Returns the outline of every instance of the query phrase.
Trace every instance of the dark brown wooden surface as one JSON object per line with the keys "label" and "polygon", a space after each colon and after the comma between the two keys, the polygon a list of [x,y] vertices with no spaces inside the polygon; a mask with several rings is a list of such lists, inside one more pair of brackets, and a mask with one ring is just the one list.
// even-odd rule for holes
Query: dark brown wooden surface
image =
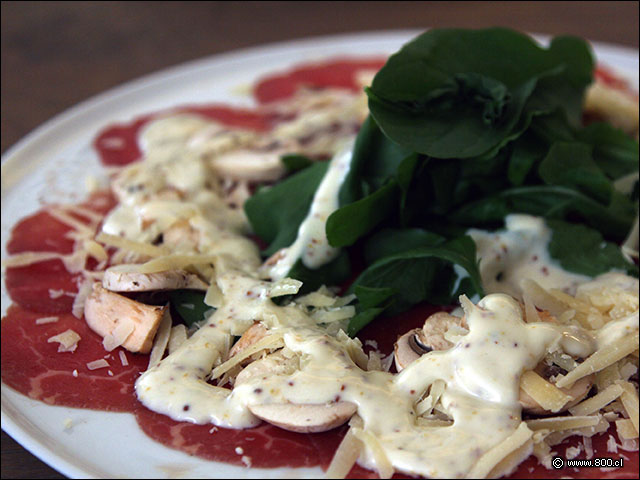
{"label": "dark brown wooden surface", "polygon": [[[554,34],[575,34],[597,41],[616,43],[638,48],[638,2],[399,2],[91,2],[2,2],[1,148],[3,152],[40,124],[75,104],[107,89],[145,74],[190,60],[235,49],[300,38],[341,33],[377,30],[452,26],[469,27],[506,26],[530,32]],[[1,478],[65,478],[38,460],[2,432]]]}

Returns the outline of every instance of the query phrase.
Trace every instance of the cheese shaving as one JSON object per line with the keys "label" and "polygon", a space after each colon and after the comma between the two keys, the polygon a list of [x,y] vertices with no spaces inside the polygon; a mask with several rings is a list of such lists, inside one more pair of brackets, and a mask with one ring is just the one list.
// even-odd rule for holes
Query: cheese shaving
{"label": "cheese shaving", "polygon": [[105,350],[111,352],[116,348],[124,344],[129,336],[134,332],[134,325],[126,318],[121,318],[111,333],[106,335],[103,339],[103,346]]}
{"label": "cheese shaving", "polygon": [[103,359],[97,359],[99,360],[92,361],[87,363],[86,365],[87,369],[92,371],[95,370],[109,367],[110,365],[107,360]]}
{"label": "cheese shaving", "polygon": [[349,429],[336,451],[326,472],[326,478],[330,478],[341,479],[345,478],[355,464],[364,446],[361,440],[354,434],[352,429]]}
{"label": "cheese shaving", "polygon": [[172,321],[169,309],[167,307],[165,310],[157,332],[154,341],[150,354],[148,369],[150,369],[159,364],[166,350],[171,332]]}
{"label": "cheese shaving", "polygon": [[49,317],[44,317],[36,319],[35,322],[37,325],[41,325],[46,324],[58,322],[59,318],[60,317],[55,316],[51,316]]}
{"label": "cheese shaving", "polygon": [[171,328],[170,336],[168,342],[168,351],[170,354],[182,345],[187,339],[187,332],[185,324],[180,324]]}
{"label": "cheese shaving", "polygon": [[119,356],[122,366],[128,366],[129,364],[126,354],[123,350],[121,350],[117,353],[119,353]]}
{"label": "cheese shaving", "polygon": [[59,342],[58,351],[59,353],[64,352],[73,352],[77,349],[78,343],[81,338],[79,334],[71,329],[69,329],[59,334],[48,338],[47,343]]}
{"label": "cheese shaving", "polygon": [[47,210],[47,213],[62,223],[63,223],[77,231],[83,234],[92,236],[94,232],[94,228],[76,219],[63,210],[58,208],[51,208]]}
{"label": "cheese shaving", "polygon": [[529,441],[533,434],[525,422],[521,422],[518,428],[508,437],[502,442],[490,450],[482,456],[468,474],[466,478],[485,478],[498,464],[501,461]]}
{"label": "cheese shaving", "polygon": [[225,373],[241,363],[248,358],[257,353],[263,350],[280,348],[284,346],[284,342],[281,334],[276,333],[267,336],[235,355],[214,369],[211,373],[210,379],[216,379],[220,377]]}
{"label": "cheese shaving", "polygon": [[135,253],[146,255],[150,257],[155,257],[168,255],[171,252],[165,248],[152,245],[146,243],[138,242],[102,232],[96,236],[95,240],[105,245],[118,248]]}
{"label": "cheese shaving", "polygon": [[72,306],[72,314],[77,318],[82,318],[84,313],[84,308],[86,301],[92,290],[93,280],[89,278],[85,278],[80,284],[78,292],[75,297]]}

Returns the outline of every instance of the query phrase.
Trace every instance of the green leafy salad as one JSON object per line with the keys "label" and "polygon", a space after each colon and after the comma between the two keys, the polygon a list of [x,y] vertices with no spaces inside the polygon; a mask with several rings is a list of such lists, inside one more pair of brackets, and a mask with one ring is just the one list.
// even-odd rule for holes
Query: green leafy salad
{"label": "green leafy salad", "polygon": [[[506,214],[523,213],[545,218],[552,234],[548,249],[551,257],[569,272],[593,276],[615,269],[637,276],[639,267],[624,258],[618,246],[629,233],[638,212],[638,182],[624,192],[616,188],[616,181],[638,171],[638,142],[607,123],[582,124],[582,108],[586,89],[593,81],[594,59],[588,43],[575,37],[555,37],[546,49],[524,34],[501,28],[483,30],[435,29],[422,34],[389,58],[366,91],[370,113],[355,139],[349,171],[339,189],[339,206],[326,221],[326,236],[331,246],[342,248],[338,256],[320,268],[310,269],[299,259],[286,276],[305,282],[301,294],[325,285],[347,285],[348,293],[355,293],[357,313],[347,326],[351,336],[376,317],[396,315],[422,302],[438,305],[456,304],[459,294],[484,295],[475,242],[466,232],[471,227],[490,230],[502,228]],[[312,162],[293,155],[285,159],[293,174],[276,185],[263,187],[245,203],[245,212],[255,233],[268,245],[263,252],[265,258],[292,244],[310,208],[315,193],[328,168],[328,162]]]}

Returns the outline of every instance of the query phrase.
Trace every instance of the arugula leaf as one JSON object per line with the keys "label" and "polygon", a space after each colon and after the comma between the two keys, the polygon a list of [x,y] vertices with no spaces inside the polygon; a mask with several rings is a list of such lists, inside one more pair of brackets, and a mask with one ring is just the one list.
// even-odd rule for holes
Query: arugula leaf
{"label": "arugula leaf", "polygon": [[368,309],[382,305],[395,294],[395,289],[388,287],[370,287],[359,285],[353,288],[359,302],[359,306],[364,309]]}
{"label": "arugula leaf", "polygon": [[581,193],[562,186],[528,186],[509,189],[462,206],[452,213],[450,218],[454,222],[470,226],[497,226],[509,213],[523,213],[556,219],[567,219],[577,214],[582,220],[613,240],[620,241],[625,238],[636,215],[634,203],[624,195],[613,191],[610,206],[605,206]]}
{"label": "arugula leaf", "polygon": [[386,184],[395,175],[397,170],[404,159],[411,154],[411,151],[404,148],[384,136],[373,118],[368,116],[356,137],[349,171],[340,189],[339,196],[339,204],[343,206],[355,202],[372,193]]}
{"label": "arugula leaf", "polygon": [[386,229],[380,231],[367,240],[364,246],[364,257],[367,264],[371,264],[380,259],[401,252],[427,246],[434,246],[445,242],[445,237],[426,230],[415,228],[409,229]]}
{"label": "arugula leaf", "polygon": [[548,49],[541,48],[529,37],[507,29],[496,28],[484,30],[436,29],[419,36],[390,58],[374,79],[371,88],[367,89],[370,111],[382,130],[390,139],[414,151],[438,158],[472,158],[501,148],[524,132],[535,115],[563,107],[568,121],[574,120],[576,107],[581,101],[584,87],[589,83],[593,62],[590,50],[584,41],[571,38],[556,38]]}
{"label": "arugula leaf", "polygon": [[519,186],[523,184],[536,164],[546,156],[548,150],[548,146],[532,133],[528,132],[516,140],[513,145],[513,149],[509,160],[507,176],[512,186]]}
{"label": "arugula leaf", "polygon": [[468,158],[480,155],[497,146],[507,137],[517,123],[526,101],[535,86],[535,82],[531,81],[511,91],[511,100],[506,106],[500,121],[489,125],[485,123],[484,111],[486,106],[479,108],[461,98],[447,102],[438,102],[425,105],[421,110],[409,112],[398,109],[383,98],[378,96],[374,90],[367,90],[370,111],[386,135],[398,143],[411,149],[416,152],[438,158]]}
{"label": "arugula leaf", "polygon": [[[451,265],[458,265],[468,272],[470,280],[470,289],[465,292],[470,295],[477,293],[482,295],[482,285],[476,261],[476,250],[474,241],[466,235],[435,246],[425,246],[390,254],[376,261],[363,271],[348,290],[352,293],[366,293],[365,306],[378,308],[381,301],[389,302],[384,309],[385,316],[404,311],[421,302],[428,301],[432,303],[447,304],[452,302],[453,289],[457,282],[458,277]],[[377,303],[371,300],[372,293],[377,294]],[[357,320],[361,329],[364,316]],[[433,241],[433,237],[429,236],[429,241]],[[406,238],[414,234],[407,234]]]}
{"label": "arugula leaf", "polygon": [[622,254],[619,245],[605,241],[600,233],[583,225],[572,224],[557,220],[547,220],[547,224],[552,230],[552,237],[548,247],[551,257],[557,259],[565,270],[593,277],[614,269],[622,270],[631,275],[638,277],[638,266],[627,261]]}
{"label": "arugula leaf", "polygon": [[574,188],[596,199],[605,205],[609,203],[613,187],[610,181],[594,161],[591,155],[592,148],[586,144],[574,142],[556,142],[551,147],[548,153],[541,163],[538,170],[541,179],[546,183],[552,185],[560,185]]}
{"label": "arugula leaf", "polygon": [[[354,246],[364,253],[364,269],[349,289],[358,297],[357,313],[348,326],[352,335],[374,318],[400,312],[420,302],[451,303],[462,293],[482,293],[473,240],[462,236],[468,227],[500,227],[506,215],[519,212],[546,217],[555,227],[551,248],[566,269],[594,275],[613,268],[630,270],[613,244],[602,243],[602,238],[624,240],[637,212],[638,185],[623,193],[614,189],[614,181],[638,170],[638,144],[606,123],[580,127],[584,91],[592,79],[594,60],[587,42],[573,37],[557,37],[544,49],[527,36],[505,28],[481,30],[433,29],[415,39],[390,58],[367,90],[370,112],[356,139],[350,169],[339,191],[339,209],[329,217],[325,231],[332,247]],[[266,255],[294,243],[299,226],[308,212],[314,192],[326,171],[326,165],[309,164],[303,157],[293,156],[282,159],[289,169],[304,169],[275,187],[259,191],[244,207],[255,232],[270,244]],[[350,263],[344,250],[336,260],[317,270],[309,270],[299,260],[289,274],[303,281],[305,292],[326,284],[338,284],[349,275]],[[567,221],[577,220],[592,226],[574,229]],[[595,260],[591,266],[577,252],[584,250]],[[580,236],[574,247],[570,239]]]}
{"label": "arugula leaf", "polygon": [[577,132],[577,138],[581,141],[593,146],[593,158],[595,162],[600,168],[610,179],[615,180],[628,174],[638,171],[639,162],[638,143],[623,132],[605,123],[594,123]]}
{"label": "arugula leaf", "polygon": [[319,162],[291,176],[274,186],[260,189],[245,202],[244,209],[254,232],[269,245],[262,254],[269,256],[282,248],[287,247],[294,242],[300,225],[307,216],[316,190],[323,178],[328,168],[328,162]]}
{"label": "arugula leaf", "polygon": [[386,307],[373,307],[365,310],[360,311],[353,317],[349,320],[349,324],[347,326],[347,334],[353,338],[359,331],[376,318],[383,313]]}
{"label": "arugula leaf", "polygon": [[399,220],[402,226],[408,225],[411,220],[419,211],[415,206],[425,204],[418,198],[426,198],[425,191],[419,184],[421,183],[422,173],[427,162],[417,154],[411,154],[402,161],[398,168],[396,175],[396,179],[401,190],[399,207],[400,211]]}
{"label": "arugula leaf", "polygon": [[348,279],[351,273],[350,261],[347,252],[343,250],[334,260],[316,269],[310,269],[306,267],[300,259],[296,262],[287,275],[287,276],[304,282],[298,294],[304,294],[316,290],[323,285],[338,285]]}
{"label": "arugula leaf", "polygon": [[282,155],[281,160],[288,172],[296,172],[304,169],[312,165],[313,161],[307,157],[303,155],[295,154]]}
{"label": "arugula leaf", "polygon": [[194,323],[202,321],[205,317],[205,313],[213,308],[204,303],[205,293],[199,291],[182,289],[184,290],[176,290],[169,292],[169,296],[172,307],[176,310],[187,326],[191,327]]}
{"label": "arugula leaf", "polygon": [[326,224],[326,233],[330,245],[334,247],[341,247],[353,245],[358,239],[368,233],[395,210],[398,190],[397,182],[392,181],[366,197],[337,210],[330,215]]}
{"label": "arugula leaf", "polygon": [[573,128],[578,127],[582,121],[582,112],[584,100],[584,89],[592,82],[594,62],[594,56],[588,43],[581,39],[574,37],[562,36],[553,38],[547,51],[552,63],[562,67],[555,76],[541,76],[533,96],[549,111],[554,110],[559,110],[563,112],[563,116]]}

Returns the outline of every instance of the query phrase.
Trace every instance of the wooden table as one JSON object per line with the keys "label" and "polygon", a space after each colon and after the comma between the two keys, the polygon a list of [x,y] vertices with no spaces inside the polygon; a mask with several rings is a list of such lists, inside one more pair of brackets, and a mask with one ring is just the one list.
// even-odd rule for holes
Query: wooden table
{"label": "wooden table", "polygon": [[[552,34],[574,34],[594,40],[621,44],[638,48],[638,2],[398,2],[172,2],[159,4],[151,2],[3,2],[1,7],[2,21],[2,79],[1,83],[2,115],[1,132],[3,152],[38,125],[82,100],[136,77],[193,59],[235,49],[300,38],[349,32],[446,26],[469,27],[507,26],[525,31]],[[38,460],[2,432],[1,478],[65,478],[57,472]]]}

